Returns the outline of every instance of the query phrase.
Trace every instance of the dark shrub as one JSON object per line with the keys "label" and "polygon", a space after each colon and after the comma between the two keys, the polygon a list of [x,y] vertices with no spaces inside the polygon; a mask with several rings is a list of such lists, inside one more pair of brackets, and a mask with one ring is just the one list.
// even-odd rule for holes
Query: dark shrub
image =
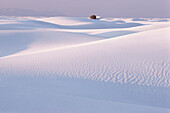
{"label": "dark shrub", "polygon": [[96,15],[92,15],[91,14],[90,19],[96,19]]}

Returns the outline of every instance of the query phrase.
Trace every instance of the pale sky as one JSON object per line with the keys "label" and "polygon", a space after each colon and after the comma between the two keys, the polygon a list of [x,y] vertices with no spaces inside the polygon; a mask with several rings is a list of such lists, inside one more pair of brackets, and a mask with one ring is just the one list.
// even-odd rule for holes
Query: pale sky
{"label": "pale sky", "polygon": [[170,0],[0,0],[0,9],[8,8],[13,9],[27,9],[40,12],[49,12],[49,11],[54,13],[58,12],[61,14],[68,16],[84,16],[82,17],[88,16],[92,14],[96,14],[101,16],[104,17],[170,17]]}

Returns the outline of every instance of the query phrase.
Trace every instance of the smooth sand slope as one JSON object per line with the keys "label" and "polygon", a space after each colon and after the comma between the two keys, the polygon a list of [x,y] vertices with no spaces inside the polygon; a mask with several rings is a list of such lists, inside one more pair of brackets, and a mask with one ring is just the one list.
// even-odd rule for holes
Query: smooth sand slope
{"label": "smooth sand slope", "polygon": [[28,17],[22,18],[2,17],[4,18],[0,18],[0,93],[0,112],[35,113],[40,112],[45,113],[49,112],[54,113],[145,113],[166,113],[170,112],[170,83],[170,70],[170,33],[169,35],[170,25],[169,19],[122,19],[115,18],[95,20],[91,20],[87,18],[60,17],[42,18]]}

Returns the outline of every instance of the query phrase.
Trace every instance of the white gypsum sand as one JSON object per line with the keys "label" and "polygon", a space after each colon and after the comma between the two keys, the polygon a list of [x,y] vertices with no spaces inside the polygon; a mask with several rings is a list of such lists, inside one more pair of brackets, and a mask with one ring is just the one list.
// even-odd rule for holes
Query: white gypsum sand
{"label": "white gypsum sand", "polygon": [[168,18],[166,22],[161,19],[137,19],[129,18],[125,19],[115,18],[95,20],[91,20],[87,18],[59,17],[40,18],[32,17],[2,17],[0,20],[0,112],[32,113],[37,112],[45,113],[49,112],[54,113],[145,113],[166,113],[170,112],[170,94],[169,73],[170,68],[169,64],[170,60],[170,23]]}

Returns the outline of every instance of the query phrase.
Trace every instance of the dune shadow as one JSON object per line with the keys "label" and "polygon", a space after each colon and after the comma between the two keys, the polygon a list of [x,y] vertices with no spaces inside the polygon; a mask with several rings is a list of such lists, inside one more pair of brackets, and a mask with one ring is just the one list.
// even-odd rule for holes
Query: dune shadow
{"label": "dune shadow", "polygon": [[166,19],[160,19],[156,20],[151,18],[146,19],[140,18],[135,18],[131,20],[134,21],[139,21],[152,22],[168,22],[168,20]]}
{"label": "dune shadow", "polygon": [[96,22],[84,25],[80,25],[68,26],[62,26],[62,28],[67,29],[102,29],[117,28],[128,28],[140,26],[144,25],[145,24],[135,23],[131,23],[119,22],[121,21],[117,22],[106,22],[98,21],[98,23],[96,19]]}
{"label": "dune shadow", "polygon": [[132,19],[132,21],[148,21],[148,20],[140,18],[136,18]]}
{"label": "dune shadow", "polygon": [[111,32],[107,32],[93,35],[94,36],[105,38],[112,38],[121,36],[130,34],[137,33],[134,31],[109,31]]}
{"label": "dune shadow", "polygon": [[0,57],[2,57],[7,56],[12,54],[17,53],[24,50],[28,48],[28,45],[34,41],[34,39],[27,33],[11,33],[5,34],[7,33],[1,33],[0,36]]}
{"label": "dune shadow", "polygon": [[35,29],[29,26],[25,26],[24,24],[3,24],[1,25],[0,26],[0,30],[32,30]]}
{"label": "dune shadow", "polygon": [[151,21],[152,22],[168,22],[168,20],[164,19],[163,20]]}

